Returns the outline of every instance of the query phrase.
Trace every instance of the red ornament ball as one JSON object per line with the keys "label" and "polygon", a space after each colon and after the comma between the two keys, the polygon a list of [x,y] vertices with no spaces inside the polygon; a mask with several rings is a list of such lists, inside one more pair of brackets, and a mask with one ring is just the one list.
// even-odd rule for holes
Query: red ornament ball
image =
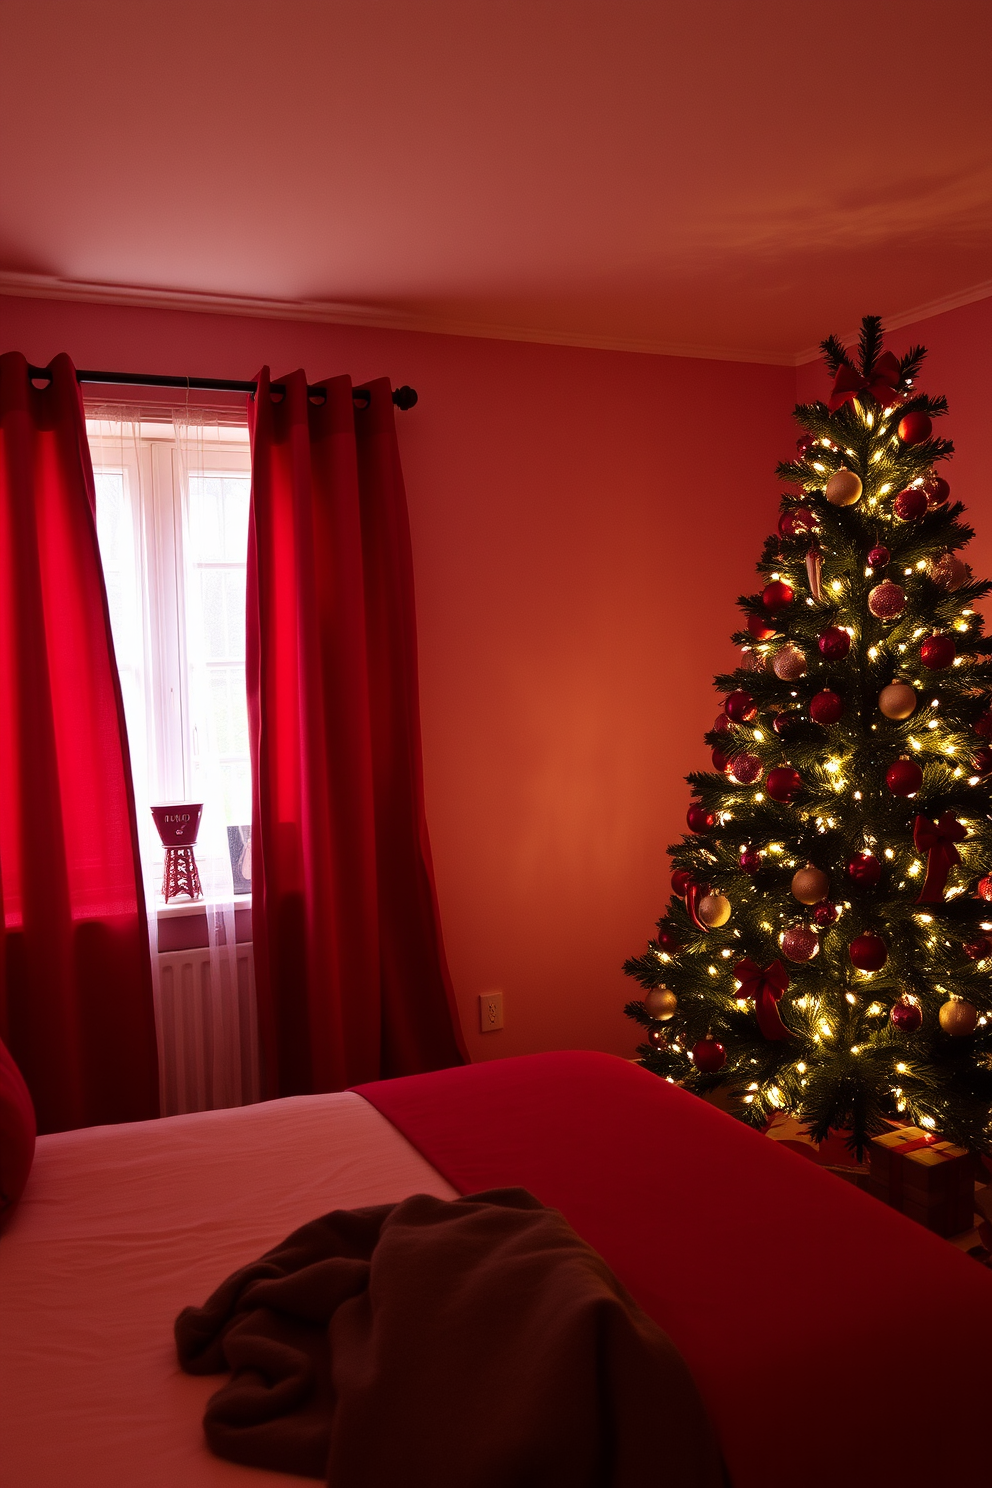
{"label": "red ornament ball", "polygon": [[923,488],[931,506],[940,505],[947,501],[950,495],[950,486],[947,480],[932,472],[923,480]]}
{"label": "red ornament ball", "polygon": [[743,690],[736,690],[727,697],[725,704],[725,711],[727,715],[733,722],[742,723],[752,721],[757,715],[757,708],[751,695]]}
{"label": "red ornament ball", "polygon": [[661,1050],[667,1047],[668,1041],[668,1037],[665,1028],[657,1025],[648,1029],[646,1037],[648,1042],[653,1048]]}
{"label": "red ornament ball", "polygon": [[687,824],[691,832],[700,833],[709,830],[716,824],[716,816],[707,810],[701,803],[694,802],[689,805],[686,817]]}
{"label": "red ornament ball", "polygon": [[981,900],[988,902],[992,902],[992,874],[982,878],[977,885],[977,897]]}
{"label": "red ornament ball", "polygon": [[901,797],[910,797],[917,794],[923,783],[923,770],[914,760],[902,758],[891,764],[886,773],[886,784],[892,794]]}
{"label": "red ornament ball", "polygon": [[775,655],[772,665],[774,673],[782,681],[795,681],[804,675],[807,669],[806,657],[801,650],[790,644],[786,644]]}
{"label": "red ornament ball", "polygon": [[770,771],[767,778],[766,786],[768,794],[773,800],[788,805],[801,791],[803,784],[801,776],[794,768],[787,766],[781,766]]}
{"label": "red ornament ball", "polygon": [[789,584],[781,580],[776,580],[769,583],[762,592],[762,603],[771,614],[788,607],[794,600],[794,591]]}
{"label": "red ornament ball", "polygon": [[867,562],[870,567],[875,568],[886,567],[891,560],[891,555],[889,549],[882,545],[877,545],[870,550],[867,556]]}
{"label": "red ornament ball", "polygon": [[932,432],[932,423],[929,416],[921,412],[913,412],[904,416],[897,428],[898,437],[905,445],[913,445],[921,443],[928,439]]}
{"label": "red ornament ball", "polygon": [[992,739],[992,709],[982,714],[976,721],[974,725],[974,731],[979,737],[987,739]]}
{"label": "red ornament ball", "polygon": [[726,771],[728,762],[726,755],[718,747],[714,747],[711,754],[712,763],[715,770],[722,773]]}
{"label": "red ornament ball", "polygon": [[726,1062],[726,1052],[724,1046],[710,1036],[694,1044],[690,1056],[696,1068],[704,1073],[717,1073]]}
{"label": "red ornament ball", "polygon": [[877,972],[885,965],[888,958],[887,946],[879,936],[869,932],[861,935],[851,942],[849,948],[850,961],[857,970]]}
{"label": "red ornament ball", "polygon": [[818,646],[821,653],[828,661],[842,660],[848,655],[851,645],[851,638],[848,632],[843,628],[834,626],[827,629],[818,639]]}
{"label": "red ornament ball", "polygon": [[929,567],[929,577],[940,588],[946,592],[953,592],[960,588],[969,578],[970,570],[967,564],[955,554],[946,551],[939,559],[932,562]]}
{"label": "red ornament ball", "polygon": [[802,714],[795,710],[778,712],[773,719],[772,725],[775,732],[782,737],[786,737],[795,732],[798,727],[803,723]]}
{"label": "red ornament ball", "polygon": [[975,773],[980,777],[984,777],[992,773],[992,748],[980,748],[972,758],[972,766]]}
{"label": "red ornament ball", "polygon": [[767,640],[776,634],[775,628],[766,617],[752,614],[747,617],[746,627],[748,632],[755,640]]}
{"label": "red ornament ball", "polygon": [[987,937],[982,937],[974,941],[963,945],[962,950],[967,959],[973,961],[980,961],[992,956],[992,941]]}
{"label": "red ornament ball", "polygon": [[782,952],[790,960],[797,963],[809,962],[819,951],[819,941],[814,931],[806,925],[795,925],[785,932],[781,941]]}
{"label": "red ornament ball", "polygon": [[816,925],[823,930],[828,929],[835,924],[839,916],[839,908],[835,903],[825,902],[816,906],[813,912],[813,918]]}
{"label": "red ornament ball", "polygon": [[893,509],[896,516],[903,520],[917,520],[927,512],[929,505],[926,494],[920,487],[913,487],[900,491],[895,497],[893,503]]}
{"label": "red ornament ball", "polygon": [[740,784],[747,785],[752,784],[761,778],[763,771],[763,766],[759,757],[753,754],[744,753],[736,756],[731,759],[728,767],[730,776]]}
{"label": "red ornament ball", "polygon": [[837,722],[844,712],[844,706],[843,699],[836,693],[827,688],[814,695],[809,704],[810,717],[816,723],[822,726],[828,726]]}
{"label": "red ornament ball", "polygon": [[730,720],[724,712],[717,716],[713,726],[713,731],[721,733],[729,731],[730,727]]}
{"label": "red ornament ball", "polygon": [[762,866],[763,856],[760,851],[751,847],[746,847],[741,850],[739,861],[741,869],[750,874],[756,874]]}
{"label": "red ornament ball", "polygon": [[947,635],[932,635],[923,641],[920,648],[920,660],[929,670],[936,671],[947,670],[952,664],[956,655],[956,647],[953,638]]}
{"label": "red ornament ball", "polygon": [[796,442],[797,451],[801,457],[805,456],[816,444],[816,437],[807,431],[802,433],[799,437]]}
{"label": "red ornament ball", "polygon": [[846,873],[853,883],[862,888],[870,888],[876,886],[880,879],[882,871],[882,863],[878,858],[868,851],[862,851],[848,862],[846,866]]}
{"label": "red ornament ball", "polygon": [[694,875],[688,870],[677,869],[671,875],[671,887],[674,894],[680,898],[684,898],[696,882]]}
{"label": "red ornament ball", "polygon": [[799,535],[812,532],[816,524],[814,514],[806,506],[798,506],[783,512],[779,518],[778,527],[779,536],[784,539],[794,538]]}
{"label": "red ornament ball", "polygon": [[923,1021],[922,1010],[917,1002],[904,995],[893,1006],[890,1012],[890,1020],[893,1026],[901,1032],[908,1033],[916,1032],[921,1026]]}
{"label": "red ornament ball", "polygon": [[658,948],[671,955],[675,955],[683,949],[683,944],[671,930],[660,926],[655,937]]}
{"label": "red ornament ball", "polygon": [[906,602],[905,592],[902,587],[888,580],[884,581],[870,590],[868,597],[868,608],[875,617],[887,620],[895,618],[902,613]]}

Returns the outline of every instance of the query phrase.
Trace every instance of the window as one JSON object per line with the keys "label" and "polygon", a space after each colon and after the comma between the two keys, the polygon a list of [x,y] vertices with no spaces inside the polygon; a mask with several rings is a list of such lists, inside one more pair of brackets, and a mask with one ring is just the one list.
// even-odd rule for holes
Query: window
{"label": "window", "polygon": [[153,905],[160,894],[163,852],[148,809],[151,804],[182,801],[204,803],[196,857],[206,899],[226,899],[232,895],[232,853],[251,820],[250,775],[245,688],[245,592],[251,455],[245,426],[213,425],[178,416],[174,423],[150,422],[124,410],[104,410],[87,422],[96,486],[98,532],[129,735],[147,899]]}

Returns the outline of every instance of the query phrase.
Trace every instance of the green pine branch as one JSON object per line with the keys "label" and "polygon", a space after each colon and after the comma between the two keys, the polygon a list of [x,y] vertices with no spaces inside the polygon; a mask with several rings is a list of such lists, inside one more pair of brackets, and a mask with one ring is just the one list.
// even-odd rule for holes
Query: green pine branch
{"label": "green pine branch", "polygon": [[862,375],[868,377],[873,371],[882,346],[882,326],[881,317],[868,315],[863,318],[859,340],[860,368]]}
{"label": "green pine branch", "polygon": [[826,365],[831,373],[836,374],[842,364],[853,368],[853,364],[847,351],[835,336],[831,335],[819,343]]}

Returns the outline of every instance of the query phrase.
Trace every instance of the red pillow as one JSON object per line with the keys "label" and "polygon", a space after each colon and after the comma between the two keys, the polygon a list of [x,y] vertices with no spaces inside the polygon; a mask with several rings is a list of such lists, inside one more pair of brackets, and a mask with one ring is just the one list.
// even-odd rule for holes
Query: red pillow
{"label": "red pillow", "polygon": [[0,1040],[0,1224],[8,1216],[23,1193],[33,1161],[37,1128],[33,1103],[23,1076],[5,1045]]}

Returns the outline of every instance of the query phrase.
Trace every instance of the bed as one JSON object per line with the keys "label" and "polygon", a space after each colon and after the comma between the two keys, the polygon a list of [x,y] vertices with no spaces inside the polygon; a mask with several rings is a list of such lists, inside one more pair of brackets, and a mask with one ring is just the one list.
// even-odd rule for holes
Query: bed
{"label": "bed", "polygon": [[202,1442],[201,1416],[218,1380],[179,1372],[171,1325],[182,1306],[202,1300],[224,1276],[320,1213],[428,1193],[440,1198],[518,1184],[561,1211],[673,1341],[688,1364],[719,1438],[733,1488],[797,1483],[803,1488],[979,1485],[989,1480],[985,1422],[992,1393],[992,1276],[968,1257],[851,1187],[696,1099],[617,1058],[585,1052],[531,1056],[368,1085],[354,1091],[41,1137],[27,1190],[0,1240],[4,1440],[0,1477],[8,1487],[239,1488],[300,1484],[301,1478],[235,1466],[212,1456]]}

